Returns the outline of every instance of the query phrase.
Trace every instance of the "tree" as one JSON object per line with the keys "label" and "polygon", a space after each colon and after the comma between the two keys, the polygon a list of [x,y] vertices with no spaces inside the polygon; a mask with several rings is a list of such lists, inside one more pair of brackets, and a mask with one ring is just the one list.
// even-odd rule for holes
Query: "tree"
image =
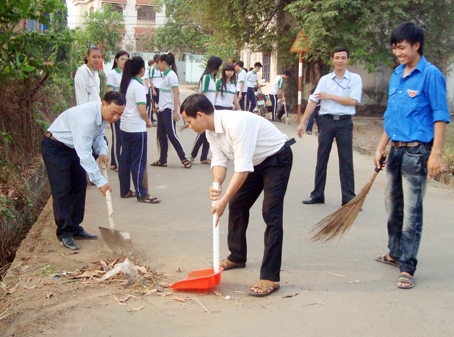
{"label": "tree", "polygon": [[88,47],[92,45],[99,46],[102,48],[103,58],[108,63],[118,50],[121,43],[121,31],[125,28],[123,15],[113,9],[110,3],[106,3],[102,9],[89,13],[85,13],[84,18],[84,24],[85,30],[75,29],[75,38],[77,42],[77,54],[80,62],[82,62],[86,54]]}
{"label": "tree", "polygon": [[312,50],[305,56],[307,61],[313,61],[325,64],[329,62],[332,50],[340,44],[350,48],[353,61],[363,62],[371,72],[379,65],[391,66],[394,62],[391,55],[389,41],[392,30],[400,23],[404,21],[413,21],[421,25],[426,30],[426,41],[425,52],[430,60],[441,68],[445,67],[453,47],[454,13],[454,6],[451,0],[440,0],[431,2],[430,7],[424,0],[408,0],[376,1],[372,2],[367,0],[297,0],[289,4],[286,8],[298,22],[300,26],[307,36],[308,42]]}

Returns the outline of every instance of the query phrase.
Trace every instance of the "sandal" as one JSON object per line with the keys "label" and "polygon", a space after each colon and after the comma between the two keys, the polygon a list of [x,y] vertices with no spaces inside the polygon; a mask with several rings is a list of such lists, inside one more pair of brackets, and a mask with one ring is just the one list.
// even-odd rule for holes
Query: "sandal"
{"label": "sandal", "polygon": [[167,163],[162,163],[158,160],[159,161],[156,161],[150,164],[151,166],[162,167],[167,167]]}
{"label": "sandal", "polygon": [[111,165],[110,168],[112,170],[116,170],[117,171],[118,170],[116,165]]}
{"label": "sandal", "polygon": [[184,159],[186,160],[181,161],[184,166],[184,168],[189,169],[193,166],[192,165],[191,161],[188,160],[188,159]]}
{"label": "sandal", "polygon": [[[250,287],[249,295],[258,297],[262,297],[267,296],[274,292],[280,288],[280,284],[269,280],[261,280],[255,284],[251,289]],[[259,289],[263,292],[256,292],[252,289],[256,288],[254,289]]]}
{"label": "sandal", "polygon": [[[401,272],[397,281],[399,282],[395,285],[399,288],[402,289],[410,289],[414,287],[414,279],[412,276],[402,273]],[[407,285],[402,285],[402,283],[407,283]],[[398,284],[401,283],[400,285]]]}
{"label": "sandal", "polygon": [[155,197],[153,197],[153,198],[148,195],[142,198],[137,198],[138,202],[150,204],[157,204],[161,202],[161,200]]}
{"label": "sandal", "polygon": [[246,264],[247,263],[239,263],[231,261],[227,259],[223,259],[220,263],[220,267],[224,269],[224,271],[226,270],[238,268],[245,268]]}
{"label": "sandal", "polygon": [[306,134],[311,135],[312,135],[312,131],[306,131]]}
{"label": "sandal", "polygon": [[201,160],[200,164],[201,163],[202,164],[211,165],[211,160],[209,159],[205,159],[207,160]]}
{"label": "sandal", "polygon": [[121,198],[133,198],[137,197],[136,193],[130,190],[129,191],[125,196],[121,196]]}
{"label": "sandal", "polygon": [[399,267],[400,263],[392,259],[388,258],[388,254],[384,254],[386,255],[378,256],[375,259],[375,260],[382,263],[392,265],[396,267]]}

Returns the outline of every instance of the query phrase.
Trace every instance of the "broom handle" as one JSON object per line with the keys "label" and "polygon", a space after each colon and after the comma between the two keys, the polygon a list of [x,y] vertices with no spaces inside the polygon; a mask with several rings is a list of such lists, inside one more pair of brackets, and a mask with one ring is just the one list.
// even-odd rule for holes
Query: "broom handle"
{"label": "broom handle", "polygon": [[[218,220],[217,215],[213,213],[213,261],[214,273],[218,273],[220,269],[220,257],[219,238],[219,225],[217,224]],[[215,190],[219,190],[219,183],[215,182],[213,182],[212,186]]]}
{"label": "broom handle", "polygon": [[[112,202],[111,193],[108,189],[106,192],[106,201],[108,212],[108,216],[110,228],[113,232],[115,229],[115,224],[113,211]],[[108,181],[107,170],[105,165],[103,163],[101,166],[101,172],[102,174],[108,183]]]}

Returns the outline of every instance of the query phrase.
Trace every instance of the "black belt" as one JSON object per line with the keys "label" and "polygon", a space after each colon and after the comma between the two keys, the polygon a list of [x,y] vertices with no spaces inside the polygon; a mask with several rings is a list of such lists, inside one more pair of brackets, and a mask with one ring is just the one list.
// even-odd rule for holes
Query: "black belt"
{"label": "black belt", "polygon": [[350,115],[338,115],[326,114],[321,115],[324,116],[333,120],[351,120],[352,118],[352,116]]}
{"label": "black belt", "polygon": [[286,141],[279,151],[276,153],[279,153],[283,151],[291,146],[296,143],[296,141],[293,137],[292,139]]}
{"label": "black belt", "polygon": [[44,136],[57,142],[62,143],[56,139],[52,134],[51,132],[47,131],[44,134]]}
{"label": "black belt", "polygon": [[416,141],[410,142],[403,142],[395,141],[397,142],[392,142],[392,146],[398,148],[402,147],[406,147],[410,148],[415,147],[421,145],[425,145],[430,143],[425,143]]}

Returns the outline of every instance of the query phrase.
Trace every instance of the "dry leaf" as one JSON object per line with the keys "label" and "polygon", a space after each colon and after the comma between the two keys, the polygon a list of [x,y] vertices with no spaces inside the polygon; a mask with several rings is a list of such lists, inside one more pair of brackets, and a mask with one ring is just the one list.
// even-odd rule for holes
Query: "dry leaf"
{"label": "dry leaf", "polygon": [[299,293],[295,293],[291,294],[287,294],[284,296],[282,297],[285,298],[289,298],[297,296]]}
{"label": "dry leaf", "polygon": [[159,291],[155,288],[153,289],[148,289],[143,292],[143,295],[146,296],[151,294],[154,293],[158,292]]}
{"label": "dry leaf", "polygon": [[72,252],[68,254],[66,255],[75,255],[80,253],[78,252]]}
{"label": "dry leaf", "polygon": [[151,278],[149,279],[154,278],[154,273],[150,272],[148,272],[144,274],[143,277],[146,278]]}
{"label": "dry leaf", "polygon": [[30,287],[23,285],[23,288],[30,290],[35,288],[36,286],[36,284]]}
{"label": "dry leaf", "polygon": [[218,291],[215,290],[213,291],[215,295],[220,296],[222,296],[222,294]]}
{"label": "dry leaf", "polygon": [[147,273],[147,269],[146,268],[142,266],[137,266],[137,265],[135,266],[136,270],[140,271],[142,274],[146,274]]}
{"label": "dry leaf", "polygon": [[56,295],[53,294],[55,293],[48,293],[45,297],[48,299]]}
{"label": "dry leaf", "polygon": [[162,282],[158,284],[163,288],[169,288],[170,286],[170,284]]}
{"label": "dry leaf", "polygon": [[126,302],[132,297],[131,295],[127,295],[123,298],[119,299],[114,293],[114,298],[117,302],[121,303],[125,303]]}
{"label": "dry leaf", "polygon": [[173,299],[180,302],[186,302],[186,299],[179,297],[173,296]]}

